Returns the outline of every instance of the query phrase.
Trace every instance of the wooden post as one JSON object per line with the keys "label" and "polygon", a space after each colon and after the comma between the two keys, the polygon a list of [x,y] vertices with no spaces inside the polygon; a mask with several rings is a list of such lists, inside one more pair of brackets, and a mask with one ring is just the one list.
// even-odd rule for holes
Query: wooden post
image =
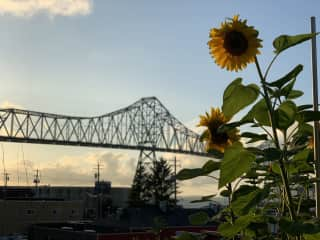
{"label": "wooden post", "polygon": [[[314,156],[315,164],[316,180],[317,178],[315,190],[316,202],[316,217],[320,219],[320,182],[317,180],[320,179],[320,161],[319,157],[320,153],[319,144],[319,121],[315,121],[314,124]],[[312,67],[313,89],[313,109],[314,111],[318,111],[318,88],[317,67],[317,53],[316,40],[316,36],[314,35],[311,40],[312,44]],[[313,15],[311,18],[311,31],[312,33],[316,33],[316,27],[315,18]]]}

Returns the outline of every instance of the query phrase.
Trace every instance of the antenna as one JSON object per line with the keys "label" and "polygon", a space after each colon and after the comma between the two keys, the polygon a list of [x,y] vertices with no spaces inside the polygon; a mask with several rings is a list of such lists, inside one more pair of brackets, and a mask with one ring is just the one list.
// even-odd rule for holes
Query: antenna
{"label": "antenna", "polygon": [[19,186],[20,184],[20,179],[19,164],[19,150],[18,148],[17,155],[17,180]]}
{"label": "antenna", "polygon": [[4,182],[5,187],[6,185],[6,177],[7,173],[6,172],[5,161],[4,146],[2,142],[1,144],[2,154],[2,158],[3,170]]}
{"label": "antenna", "polygon": [[4,183],[5,189],[7,187],[9,179],[9,173],[5,172],[4,175]]}
{"label": "antenna", "polygon": [[36,174],[35,172],[33,183],[34,183],[36,188],[38,188],[38,186],[40,182],[40,174],[39,169],[36,169]]}
{"label": "antenna", "polygon": [[94,177],[97,183],[101,182],[100,181],[100,170],[102,165],[101,164],[99,160],[97,162],[97,167],[93,169],[96,169],[97,171],[96,173],[95,171]]}
{"label": "antenna", "polygon": [[23,161],[24,165],[26,178],[26,183],[28,187],[29,185],[28,172],[26,164],[26,161],[24,157],[24,153],[23,144],[21,144],[22,156]]}

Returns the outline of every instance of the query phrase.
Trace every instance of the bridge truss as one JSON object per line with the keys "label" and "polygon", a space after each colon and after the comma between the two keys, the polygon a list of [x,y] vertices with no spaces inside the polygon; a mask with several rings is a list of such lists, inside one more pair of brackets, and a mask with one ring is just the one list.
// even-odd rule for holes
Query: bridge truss
{"label": "bridge truss", "polygon": [[41,144],[52,144],[111,148],[134,149],[142,151],[156,152],[157,151],[197,155],[201,156],[206,155],[203,143],[199,141],[199,135],[187,128],[170,113],[156,97],[143,98],[127,107],[107,114],[95,117],[79,117],[62,115],[31,111],[11,108],[7,109],[0,109],[0,141],[36,143]]}

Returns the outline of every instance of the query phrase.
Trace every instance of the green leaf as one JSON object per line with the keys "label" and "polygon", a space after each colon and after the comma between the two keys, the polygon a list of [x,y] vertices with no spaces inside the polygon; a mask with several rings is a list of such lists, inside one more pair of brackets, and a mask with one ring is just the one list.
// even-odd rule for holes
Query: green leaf
{"label": "green leaf", "polygon": [[267,83],[267,85],[281,89],[285,84],[293,79],[295,79],[299,73],[303,70],[303,65],[300,64],[296,66],[296,67],[283,77],[273,82],[269,83]]}
{"label": "green leaf", "polygon": [[231,238],[233,237],[240,232],[248,227],[252,222],[261,221],[261,216],[257,215],[249,214],[247,215],[241,216],[237,219],[233,225],[231,223],[227,222],[219,225],[218,230],[219,233],[223,236],[227,238]]}
{"label": "green leaf", "polygon": [[259,124],[260,124],[264,126],[271,126],[269,118],[268,109],[266,103],[264,99],[261,99],[260,101],[255,104],[245,117],[240,120],[243,121],[253,121],[254,118]]}
{"label": "green leaf", "polygon": [[235,143],[231,146],[227,148],[225,152],[224,157],[221,163],[219,183],[219,189],[224,186],[228,183],[232,182],[246,172],[249,171],[255,159],[256,158],[254,154],[243,148],[242,144],[238,142],[236,143]]}
{"label": "green leaf", "polygon": [[273,45],[275,49],[275,51],[274,52],[278,54],[287,49],[301,43],[310,39],[318,33],[310,33],[308,34],[301,34],[292,36],[286,35],[282,35],[278,37],[273,41]]}
{"label": "green leaf", "polygon": [[296,80],[294,80],[292,81],[284,87],[283,88],[280,92],[281,92],[281,96],[283,96],[287,99],[290,93],[291,93],[294,86]]}
{"label": "green leaf", "polygon": [[233,201],[236,201],[239,197],[244,196],[258,189],[258,187],[250,185],[241,185],[233,194]]}
{"label": "green leaf", "polygon": [[264,154],[264,158],[268,161],[275,161],[280,159],[282,154],[282,153],[279,149],[275,148],[267,148],[263,150]]}
{"label": "green leaf", "polygon": [[229,197],[231,193],[230,191],[225,189],[226,190],[221,191],[220,194],[222,197]]}
{"label": "green leaf", "polygon": [[296,118],[297,109],[295,104],[291,101],[286,101],[282,103],[276,111],[277,123],[277,127],[282,130],[286,130],[287,128],[293,124]]}
{"label": "green leaf", "polygon": [[287,98],[289,99],[293,99],[298,98],[304,94],[304,92],[299,90],[293,90],[288,94]]}
{"label": "green leaf", "polygon": [[226,89],[223,96],[223,103],[222,110],[224,114],[227,118],[232,118],[232,116],[256,100],[259,94],[259,88],[258,86],[254,84],[250,84],[246,86],[242,85],[242,78],[238,78],[232,82]]}
{"label": "green leaf", "polygon": [[209,149],[207,152],[210,157],[218,159],[222,159],[224,155],[224,154],[219,151],[218,151],[214,149]]}
{"label": "green leaf", "polygon": [[184,169],[180,170],[176,176],[176,179],[179,180],[186,180],[194,178],[200,176],[202,176],[203,171],[202,168],[197,168],[193,169]]}
{"label": "green leaf", "polygon": [[312,234],[319,233],[320,231],[319,225],[314,224],[310,222],[292,221],[290,219],[286,218],[281,218],[279,222],[279,224],[281,231],[283,231],[293,236],[297,236],[303,234]]}
{"label": "green leaf", "polygon": [[305,240],[319,240],[320,238],[320,231],[319,233],[309,234],[304,234],[303,236]]}
{"label": "green leaf", "polygon": [[221,133],[227,132],[236,128],[237,127],[242,126],[240,125],[244,124],[248,122],[240,121],[236,121],[238,122],[233,122],[226,124],[221,125],[218,129],[218,132]]}
{"label": "green leaf", "polygon": [[202,170],[202,174],[205,175],[206,175],[212,172],[220,169],[221,162],[217,162],[212,160],[209,160],[203,165]]}
{"label": "green leaf", "polygon": [[299,134],[307,136],[312,136],[313,134],[313,126],[310,125],[306,123],[302,123],[301,125],[300,123],[297,134]]}
{"label": "green leaf", "polygon": [[184,169],[180,170],[176,177],[177,180],[186,180],[194,178],[201,176],[205,176],[214,171],[219,170],[220,166],[220,164],[222,163],[211,160],[208,160],[203,166],[202,168],[186,169]]}
{"label": "green leaf", "polygon": [[246,195],[238,197],[236,200],[232,202],[231,207],[233,210],[235,214],[240,215],[248,214],[252,209],[253,208],[259,204],[268,194],[269,193],[267,189],[255,189],[257,190],[253,191]]}
{"label": "green leaf", "polygon": [[217,195],[214,194],[212,195],[204,196],[200,197],[202,198],[198,200],[194,200],[189,203],[194,203],[209,202],[213,200],[211,199]]}
{"label": "green leaf", "polygon": [[210,219],[207,213],[202,211],[200,212],[198,212],[193,214],[188,217],[189,221],[192,225],[204,225],[208,223]]}
{"label": "green leaf", "polygon": [[299,117],[299,122],[304,122],[319,121],[320,119],[320,111],[317,112],[313,111],[302,111],[298,113]]}
{"label": "green leaf", "polygon": [[294,169],[295,170],[290,173],[297,173],[301,172],[308,173],[313,173],[314,169],[312,165],[308,163],[308,159],[309,160],[312,153],[310,149],[304,149],[296,154],[294,157],[292,163],[291,161],[291,165],[293,165]]}
{"label": "green leaf", "polygon": [[258,141],[265,140],[269,139],[267,138],[267,134],[258,134],[249,132],[245,132],[241,134],[241,137],[248,138],[252,139],[246,143],[252,143]]}
{"label": "green leaf", "polygon": [[307,104],[305,105],[301,105],[297,107],[299,112],[304,110],[313,108],[313,105],[311,104]]}

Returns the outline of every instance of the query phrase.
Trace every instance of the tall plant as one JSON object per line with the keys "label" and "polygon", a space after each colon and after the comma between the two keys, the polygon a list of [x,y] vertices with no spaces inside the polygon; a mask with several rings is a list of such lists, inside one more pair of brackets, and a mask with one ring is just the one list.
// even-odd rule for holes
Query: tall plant
{"label": "tall plant", "polygon": [[[228,85],[223,94],[223,104],[221,108],[211,108],[211,111],[201,116],[199,126],[206,127],[200,139],[205,142],[208,154],[212,159],[199,169],[184,169],[179,172],[178,179],[185,180],[200,176],[210,176],[213,172],[218,171],[218,187],[221,193],[229,198],[229,206],[223,211],[226,221],[220,223],[218,230],[221,235],[227,239],[293,239],[320,239],[320,225],[310,210],[314,205],[314,201],[310,200],[308,193],[310,188],[316,180],[314,176],[314,161],[312,151],[312,126],[310,122],[320,120],[320,114],[311,110],[312,105],[297,105],[294,100],[303,95],[303,92],[294,88],[296,80],[303,67],[300,63],[281,78],[275,80],[269,79],[269,73],[278,56],[287,50],[314,37],[314,34],[302,34],[293,36],[281,35],[273,40],[274,56],[263,72],[257,57],[260,53],[262,40],[258,38],[258,32],[254,27],[247,25],[247,20],[241,20],[238,15],[223,22],[219,28],[213,28],[210,32],[210,39],[208,43],[211,54],[217,65],[230,71],[243,71],[249,63],[255,64],[257,71],[257,82],[244,85],[241,78],[237,78]],[[212,220],[206,214],[202,213],[191,216],[192,222],[205,223]],[[238,121],[231,121],[240,110],[250,106],[249,111]],[[239,127],[250,124],[252,131],[240,132]],[[279,231],[271,233],[269,224],[274,224],[279,227]]]}
{"label": "tall plant", "polygon": [[148,180],[149,176],[144,165],[140,163],[139,163],[134,177],[129,197],[129,205],[132,207],[140,207],[144,206],[149,202],[151,195],[150,189],[148,185]]}
{"label": "tall plant", "polygon": [[172,179],[173,173],[171,167],[165,159],[161,157],[158,161],[154,161],[152,166],[151,168],[151,172],[149,176],[149,187],[152,195],[155,201],[155,203],[157,206],[160,202],[165,201],[170,205],[174,205],[175,204],[175,200],[173,197],[175,189],[174,188],[174,182]]}

